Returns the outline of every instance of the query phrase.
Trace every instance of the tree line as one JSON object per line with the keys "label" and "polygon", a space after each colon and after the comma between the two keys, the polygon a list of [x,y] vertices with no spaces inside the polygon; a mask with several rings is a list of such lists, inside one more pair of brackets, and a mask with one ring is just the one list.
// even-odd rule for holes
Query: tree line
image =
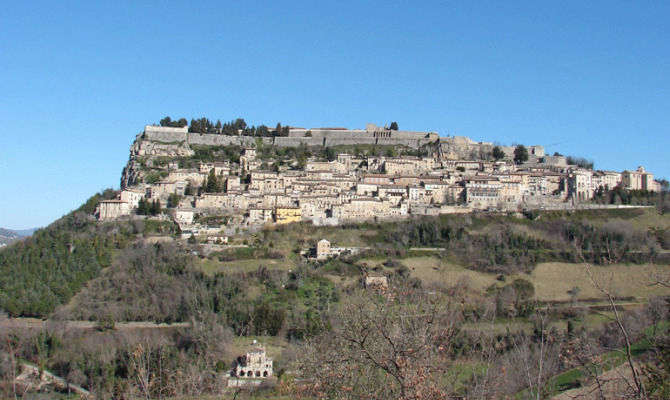
{"label": "tree line", "polygon": [[268,127],[264,125],[255,126],[253,125],[249,126],[243,118],[239,118],[223,123],[219,120],[214,122],[205,117],[191,119],[189,124],[185,118],[181,118],[176,121],[167,116],[159,121],[160,126],[167,127],[183,127],[188,126],[188,132],[194,133],[211,134],[216,134],[230,136],[248,136],[265,137],[288,136],[290,127],[277,123],[274,129]]}

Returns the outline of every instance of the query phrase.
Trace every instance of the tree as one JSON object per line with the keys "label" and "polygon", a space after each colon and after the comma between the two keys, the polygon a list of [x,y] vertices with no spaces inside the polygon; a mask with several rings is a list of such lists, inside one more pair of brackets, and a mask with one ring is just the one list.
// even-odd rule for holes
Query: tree
{"label": "tree", "polygon": [[180,128],[188,125],[188,121],[184,118],[180,118],[179,120],[172,120],[171,117],[167,116],[166,117],[160,120],[160,126],[165,127],[180,127]]}
{"label": "tree", "polygon": [[453,337],[458,331],[455,325],[459,322],[457,305],[437,296],[432,296],[419,290],[404,287],[382,296],[366,293],[350,297],[343,305],[339,314],[341,319],[335,331],[322,334],[311,341],[301,361],[301,372],[306,391],[318,398],[347,398],[446,399],[453,388],[443,377],[450,361],[448,355]]}
{"label": "tree", "polygon": [[257,136],[264,137],[272,136],[268,128],[264,125],[260,125],[256,130],[256,132]]}
{"label": "tree", "polygon": [[149,213],[154,216],[162,213],[162,210],[160,200],[155,200],[154,202],[153,200],[149,209]]}
{"label": "tree", "polygon": [[390,126],[389,124],[389,129],[392,130],[398,131],[399,127],[398,128],[398,123],[394,121],[395,122],[391,122]]}
{"label": "tree", "polygon": [[223,191],[223,183],[221,179],[215,175],[214,169],[210,170],[205,186],[204,184],[206,194],[207,193],[218,193]]}
{"label": "tree", "polygon": [[493,157],[496,161],[504,158],[505,157],[505,153],[504,152],[501,148],[500,146],[495,146],[492,151],[492,155]]}
{"label": "tree", "polygon": [[188,196],[194,195],[195,190],[194,189],[192,182],[189,180],[184,193],[187,197]]}
{"label": "tree", "polygon": [[566,159],[567,164],[572,165],[576,165],[581,168],[588,169],[593,169],[594,165],[593,161],[587,159],[583,157],[577,157],[568,155]]}
{"label": "tree", "polygon": [[182,199],[182,196],[175,193],[169,194],[167,207],[170,208],[177,208]]}
{"label": "tree", "polygon": [[527,148],[523,145],[517,145],[514,151],[514,160],[517,164],[521,164],[529,160],[529,154]]}
{"label": "tree", "polygon": [[143,198],[141,198],[138,203],[138,206],[136,212],[139,215],[148,215],[149,211],[149,201]]}

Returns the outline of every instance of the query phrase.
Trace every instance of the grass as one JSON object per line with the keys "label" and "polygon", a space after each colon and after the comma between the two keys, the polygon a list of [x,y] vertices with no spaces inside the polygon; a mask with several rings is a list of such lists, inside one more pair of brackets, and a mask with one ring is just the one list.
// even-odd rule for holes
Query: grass
{"label": "grass", "polygon": [[296,267],[295,262],[289,259],[253,259],[230,261],[224,262],[206,258],[199,261],[199,266],[203,272],[211,276],[219,272],[227,273],[234,272],[249,272],[258,270],[262,265],[273,270],[288,270]]}
{"label": "grass", "polygon": [[446,373],[445,379],[452,384],[454,389],[457,393],[464,390],[467,386],[469,381],[474,374],[483,374],[486,372],[487,368],[485,364],[469,362],[459,362],[450,367]]}
{"label": "grass", "polygon": [[286,251],[292,250],[296,243],[302,242],[310,246],[315,245],[317,241],[325,238],[330,241],[332,246],[337,247],[363,247],[368,246],[369,237],[375,234],[375,230],[363,228],[356,226],[320,227],[316,227],[307,223],[298,223],[280,227],[275,226],[269,228],[265,233],[267,241],[273,242],[275,249]]}
{"label": "grass", "polygon": [[[578,299],[599,298],[603,296],[588,278],[585,264],[553,263],[542,263],[537,266],[530,276],[530,280],[534,284],[536,292],[541,300],[569,301],[571,296],[568,291],[575,287],[579,287],[579,294]],[[614,293],[619,297],[633,297],[643,302],[654,296],[663,294],[668,291],[658,286],[653,286],[651,276],[655,274],[667,273],[667,266],[648,264],[632,265],[618,264],[606,266],[590,266],[595,279],[600,285]]]}
{"label": "grass", "polygon": [[[539,301],[571,301],[570,290],[575,287],[579,288],[578,300],[601,298],[601,294],[588,277],[585,264],[576,264],[552,262],[539,264],[530,274],[518,273],[506,277],[508,283],[518,278],[527,279],[533,283]],[[644,303],[650,297],[664,294],[668,291],[658,285],[653,286],[651,276],[655,274],[667,274],[668,266],[649,264],[619,264],[606,266],[591,266],[594,277],[599,284],[611,290],[619,297],[632,297]],[[483,291],[492,284],[501,284],[497,280],[498,274],[469,270],[457,264],[434,257],[410,257],[400,260],[411,272],[412,276],[418,278],[424,283],[440,283],[446,286],[452,286],[459,282],[465,282],[472,289]],[[369,267],[380,264],[382,260],[366,259],[360,262],[367,262]]]}

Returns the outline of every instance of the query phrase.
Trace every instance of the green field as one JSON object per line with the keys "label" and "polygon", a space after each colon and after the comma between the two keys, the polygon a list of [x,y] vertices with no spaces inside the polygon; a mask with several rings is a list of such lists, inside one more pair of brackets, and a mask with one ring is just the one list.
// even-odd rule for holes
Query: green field
{"label": "green field", "polygon": [[[533,283],[538,300],[543,301],[571,301],[571,296],[569,291],[575,287],[579,288],[578,300],[584,300],[598,298],[602,295],[588,277],[586,264],[555,263],[540,263],[530,274],[518,273],[505,277],[508,282],[518,278],[527,279]],[[662,265],[648,264],[618,264],[605,266],[588,265],[598,283],[620,297],[632,297],[641,302],[647,301],[649,297],[666,294],[667,290],[660,286],[654,285],[653,276],[670,273],[670,267]],[[436,257],[417,257],[399,260],[411,271],[411,275],[418,278],[425,284],[436,283],[449,287],[458,284],[466,284],[473,289],[483,291],[493,284],[500,283],[497,279],[498,274],[474,271]],[[372,266],[382,263],[377,259],[360,260]]]}

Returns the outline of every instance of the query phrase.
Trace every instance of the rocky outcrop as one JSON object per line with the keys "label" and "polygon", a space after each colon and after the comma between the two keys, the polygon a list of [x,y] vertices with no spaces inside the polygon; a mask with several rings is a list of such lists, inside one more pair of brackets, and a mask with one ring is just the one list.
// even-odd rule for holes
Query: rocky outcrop
{"label": "rocky outcrop", "polygon": [[147,135],[140,133],[136,137],[130,148],[129,160],[123,170],[121,181],[121,187],[133,186],[140,182],[143,173],[147,167],[153,167],[155,159],[159,157],[168,157],[172,158],[193,156],[194,152],[186,141],[164,142],[152,139]]}
{"label": "rocky outcrop", "polygon": [[487,159],[491,153],[493,148],[493,144],[489,142],[476,142],[467,137],[454,136],[452,137],[440,138],[440,154],[443,160],[464,160]]}

